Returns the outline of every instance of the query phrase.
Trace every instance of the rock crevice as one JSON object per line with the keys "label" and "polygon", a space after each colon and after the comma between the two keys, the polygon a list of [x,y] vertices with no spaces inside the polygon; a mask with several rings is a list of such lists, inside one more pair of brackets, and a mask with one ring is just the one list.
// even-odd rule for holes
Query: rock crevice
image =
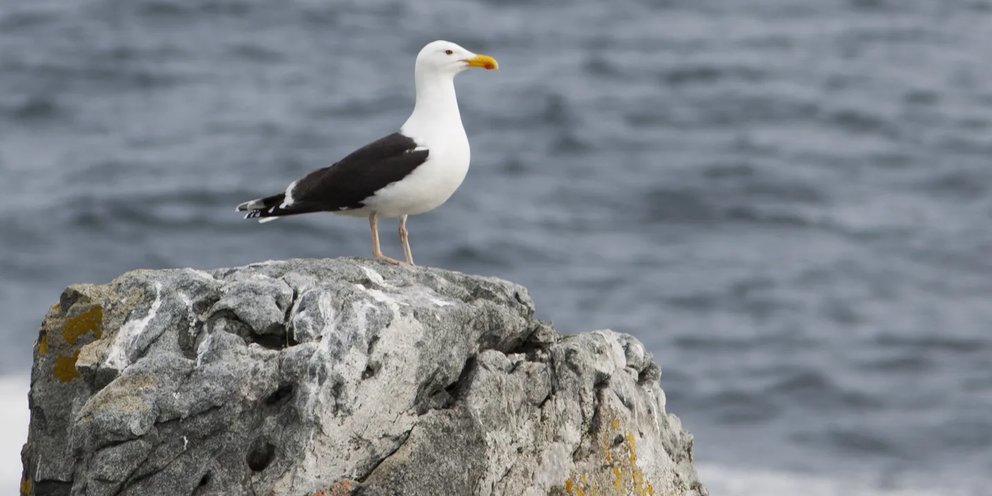
{"label": "rock crevice", "polygon": [[363,259],[275,261],[208,272],[189,269],[128,272],[106,285],[76,285],[67,289],[45,318],[36,347],[32,374],[30,434],[22,453],[25,474],[21,492],[38,495],[403,494],[639,494],[704,495],[691,463],[691,437],[665,408],[659,370],[636,338],[606,330],[563,336],[546,323],[534,319],[534,306],[525,288],[500,280],[433,269],[386,266]]}

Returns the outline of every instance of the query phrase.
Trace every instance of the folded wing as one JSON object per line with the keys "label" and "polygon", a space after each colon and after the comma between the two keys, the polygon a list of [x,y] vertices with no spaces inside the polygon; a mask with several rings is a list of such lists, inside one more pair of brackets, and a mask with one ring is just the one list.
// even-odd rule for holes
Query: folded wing
{"label": "folded wing", "polygon": [[283,193],[246,202],[238,206],[238,211],[248,211],[246,218],[258,218],[264,222],[278,217],[320,211],[340,211],[360,209],[365,206],[364,201],[383,188],[406,177],[427,160],[430,151],[418,146],[414,140],[400,133],[393,133],[355,151],[333,165],[317,170],[294,182]]}

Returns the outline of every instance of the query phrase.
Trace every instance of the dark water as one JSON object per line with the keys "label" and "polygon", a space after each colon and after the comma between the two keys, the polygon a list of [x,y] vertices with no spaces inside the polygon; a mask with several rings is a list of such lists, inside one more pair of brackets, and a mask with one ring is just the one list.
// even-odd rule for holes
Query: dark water
{"label": "dark water", "polygon": [[[25,374],[39,319],[67,283],[104,281],[135,267],[230,266],[273,258],[363,255],[369,251],[365,221],[326,215],[259,225],[240,220],[233,205],[281,189],[290,180],[398,127],[412,108],[412,57],[425,42],[442,37],[500,59],[499,73],[470,72],[457,80],[462,112],[473,149],[473,167],[461,191],[443,208],[410,221],[413,244],[419,263],[508,278],[529,286],[543,316],[567,331],[608,327],[637,334],[661,362],[670,407],[697,436],[696,453],[714,487],[731,487],[747,474],[760,470],[799,480],[857,481],[863,493],[992,494],[992,362],[992,0],[748,0],[485,2],[150,0],[0,1],[0,333],[0,374]],[[739,494],[788,493],[755,480]],[[387,252],[400,253],[389,222]],[[850,486],[815,494],[855,494]]]}

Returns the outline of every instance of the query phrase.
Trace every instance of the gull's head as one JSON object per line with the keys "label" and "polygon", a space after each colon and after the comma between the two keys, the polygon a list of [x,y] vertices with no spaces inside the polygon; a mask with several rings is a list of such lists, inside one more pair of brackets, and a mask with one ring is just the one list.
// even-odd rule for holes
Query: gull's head
{"label": "gull's head", "polygon": [[427,44],[419,53],[416,60],[416,72],[421,73],[428,73],[443,74],[452,76],[469,68],[476,67],[492,70],[498,69],[498,64],[496,60],[489,56],[474,53],[454,43],[439,40]]}

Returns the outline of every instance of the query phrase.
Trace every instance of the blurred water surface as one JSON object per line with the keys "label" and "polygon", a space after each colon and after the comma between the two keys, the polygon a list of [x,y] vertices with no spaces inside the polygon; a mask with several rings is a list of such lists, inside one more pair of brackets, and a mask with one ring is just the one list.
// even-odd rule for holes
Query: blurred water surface
{"label": "blurred water surface", "polygon": [[[567,331],[610,327],[638,335],[662,364],[670,408],[697,437],[696,456],[719,487],[732,488],[752,469],[818,480],[862,480],[866,493],[936,489],[931,494],[992,494],[992,336],[992,164],[992,2],[985,0],[736,0],[617,0],[610,2],[470,2],[193,0],[0,1],[0,336],[0,374],[25,374],[40,317],[68,283],[106,281],[131,268],[232,266],[273,258],[364,255],[369,251],[365,222],[323,214],[258,226],[233,213],[235,203],[282,189],[288,181],[396,128],[412,109],[412,57],[424,43],[442,37],[500,59],[499,73],[469,72],[457,80],[462,112],[473,148],[473,166],[462,189],[442,209],[410,220],[413,248],[421,264],[503,277],[529,286],[541,315]],[[748,479],[741,494],[793,492],[776,485]],[[400,253],[389,222],[387,252]],[[822,494],[856,493],[824,483]]]}

